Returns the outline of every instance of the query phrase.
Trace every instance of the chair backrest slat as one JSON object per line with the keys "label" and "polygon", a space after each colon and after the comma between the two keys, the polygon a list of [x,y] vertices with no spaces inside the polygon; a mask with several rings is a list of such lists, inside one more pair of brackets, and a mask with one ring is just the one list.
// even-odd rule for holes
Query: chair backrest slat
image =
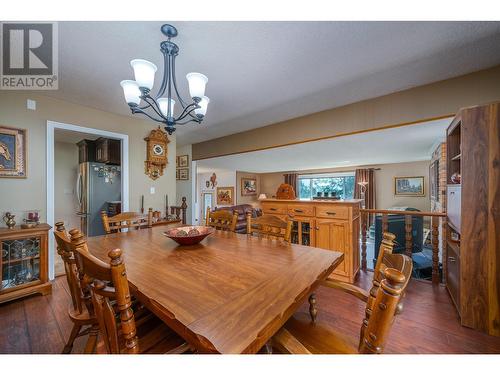
{"label": "chair backrest slat", "polygon": [[212,211],[208,206],[206,216],[206,225],[221,230],[235,232],[236,227],[238,219],[238,213],[236,212],[231,213],[231,212],[227,210],[222,210]]}
{"label": "chair backrest slat", "polygon": [[115,232],[119,232],[123,229],[127,228],[131,229],[133,228],[137,229],[148,228],[152,227],[152,210],[150,209],[147,215],[134,212],[124,212],[111,217],[108,216],[106,211],[101,211],[101,216],[103,224],[104,229],[107,234]]}
{"label": "chair backrest slat", "polygon": [[286,221],[276,216],[272,215],[264,215],[256,218],[252,218],[250,213],[247,213],[247,234],[251,235],[255,235],[266,238],[274,239],[278,239],[280,238],[287,242],[290,242],[292,226],[293,222],[288,217]]}

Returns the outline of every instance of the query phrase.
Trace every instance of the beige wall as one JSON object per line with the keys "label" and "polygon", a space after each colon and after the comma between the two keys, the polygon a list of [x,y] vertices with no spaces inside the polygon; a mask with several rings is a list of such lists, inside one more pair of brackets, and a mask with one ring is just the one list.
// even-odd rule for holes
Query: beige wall
{"label": "beige wall", "polygon": [[[189,159],[189,180],[176,180],[176,204],[180,204],[182,197],[186,197],[186,201],[188,205],[186,216],[186,220],[187,224],[192,224],[192,205],[194,204],[192,195],[192,185],[194,182],[194,176],[192,166],[192,146],[190,145],[183,146],[177,147],[177,155],[188,155]],[[174,205],[175,202],[169,203],[170,205]]]}
{"label": "beige wall", "polygon": [[64,221],[66,228],[75,228],[80,226],[80,220],[76,213],[79,208],[77,202],[75,187],[76,180],[78,172],[78,148],[75,144],[63,142],[55,142],[54,162],[55,166],[54,171],[54,192],[56,198],[54,208],[55,213],[54,217],[59,221]]}
{"label": "beige wall", "polygon": [[[259,174],[251,173],[247,172],[237,171],[236,174],[236,204],[249,204],[254,205],[258,204],[258,196],[260,193],[260,178]],[[240,193],[242,192],[241,187],[241,178],[253,178],[257,180],[257,194],[249,196],[244,196]]]}
{"label": "beige wall", "polygon": [[[422,211],[430,211],[429,182],[429,167],[430,161],[415,161],[417,162],[384,164],[376,165],[353,167],[322,169],[302,171],[296,173],[321,173],[351,171],[357,168],[372,168],[381,169],[375,171],[376,191],[376,208],[381,209],[387,209],[391,207],[407,206],[416,208]],[[394,195],[394,177],[401,177],[404,176],[425,176],[425,197],[403,197]],[[269,198],[274,196],[279,185],[284,182],[283,172],[270,173],[260,174],[260,185],[261,193],[265,193]]]}
{"label": "beige wall", "polygon": [[451,79],[410,89],[368,100],[316,113],[252,130],[231,135],[193,145],[193,156],[195,160],[246,151],[266,148],[320,138],[391,125],[417,121],[456,113],[459,108],[493,101],[500,100],[500,66]]}
{"label": "beige wall", "polygon": [[[125,134],[129,135],[130,210],[140,210],[140,196],[145,194],[145,207],[151,207],[164,210],[164,198],[166,193],[171,197],[176,197],[175,168],[176,140],[174,136],[170,137],[170,142],[168,146],[168,164],[162,177],[154,181],[144,174],[144,162],[146,155],[146,145],[144,139],[156,125],[151,120],[143,120],[138,117],[124,116],[114,114],[36,94],[32,92],[19,93],[0,91],[0,124],[8,126],[27,129],[28,166],[26,179],[0,179],[0,213],[10,210],[18,212],[29,209],[38,208],[42,210],[42,219],[46,219],[46,121],[50,120]],[[29,98],[37,101],[37,111],[26,110],[26,101]],[[151,186],[155,186],[156,192],[153,196],[148,192]]]}

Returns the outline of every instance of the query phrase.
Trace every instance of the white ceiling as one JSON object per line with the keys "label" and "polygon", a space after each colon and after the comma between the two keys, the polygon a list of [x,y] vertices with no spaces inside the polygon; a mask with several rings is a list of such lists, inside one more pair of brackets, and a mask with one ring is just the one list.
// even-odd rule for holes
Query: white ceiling
{"label": "white ceiling", "polygon": [[451,122],[451,118],[412,125],[340,137],[259,151],[202,160],[197,162],[197,173],[204,173],[231,170],[260,173],[357,166],[429,160],[434,147],[445,138],[446,129]]}
{"label": "white ceiling", "polygon": [[[179,128],[177,132],[179,144],[193,143],[262,126],[353,102],[460,75],[500,64],[500,22],[171,22],[179,29],[179,36],[175,41],[180,45],[180,54],[177,59],[177,77],[181,92],[186,93],[188,84],[183,77],[192,70],[206,74],[209,78],[206,94],[211,100],[206,119],[202,125],[193,124]],[[51,96],[119,114],[130,114],[119,84],[122,79],[134,79],[129,61],[134,58],[146,58],[163,69],[159,44],[163,39],[159,29],[163,22],[59,22],[59,66],[60,72],[59,91],[45,92]],[[161,75],[157,74],[156,89]]]}

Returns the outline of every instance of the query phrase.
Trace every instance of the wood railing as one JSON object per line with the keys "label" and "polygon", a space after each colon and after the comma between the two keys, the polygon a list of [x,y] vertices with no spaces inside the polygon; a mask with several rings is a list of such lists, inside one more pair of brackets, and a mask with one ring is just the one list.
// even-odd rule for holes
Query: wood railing
{"label": "wood railing", "polygon": [[170,206],[171,215],[175,215],[177,219],[182,220],[182,224],[186,224],[186,212],[187,208],[186,197],[182,197],[182,202],[180,206]]}
{"label": "wood railing", "polygon": [[[432,283],[437,285],[440,281],[439,266],[439,233],[442,232],[442,242],[443,260],[445,255],[445,239],[446,213],[436,212],[404,211],[396,210],[361,209],[361,269],[367,270],[367,232],[369,228],[369,221],[374,222],[377,215],[381,215],[381,227],[382,232],[389,231],[388,219],[389,215],[395,215],[404,216],[405,220],[404,222],[405,236],[404,240],[405,254],[411,258],[413,254],[413,240],[412,236],[413,230],[413,217],[430,217],[430,230],[432,249]],[[442,266],[445,267],[445,261]]]}

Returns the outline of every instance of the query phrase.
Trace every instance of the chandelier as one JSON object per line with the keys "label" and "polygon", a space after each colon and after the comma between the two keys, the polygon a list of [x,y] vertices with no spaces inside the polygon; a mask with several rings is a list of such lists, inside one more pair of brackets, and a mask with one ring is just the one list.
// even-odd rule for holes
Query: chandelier
{"label": "chandelier", "polygon": [[[178,35],[177,29],[173,25],[166,24],[161,27],[161,31],[168,39],[160,43],[160,49],[164,58],[164,69],[160,88],[154,98],[151,94],[157,69],[156,65],[146,60],[140,59],[135,59],[130,62],[134,72],[135,80],[123,80],[121,83],[126,101],[133,114],[142,114],[155,121],[165,124],[165,129],[170,136],[175,130],[177,125],[183,125],[190,122],[201,123],[207,111],[209,98],[204,95],[208,78],[200,73],[188,73],[186,77],[188,82],[190,95],[192,100],[189,104],[183,100],[178,91],[175,75],[175,60],[180,48],[170,40]],[[174,94],[181,108],[176,116],[174,110],[175,103]]]}

